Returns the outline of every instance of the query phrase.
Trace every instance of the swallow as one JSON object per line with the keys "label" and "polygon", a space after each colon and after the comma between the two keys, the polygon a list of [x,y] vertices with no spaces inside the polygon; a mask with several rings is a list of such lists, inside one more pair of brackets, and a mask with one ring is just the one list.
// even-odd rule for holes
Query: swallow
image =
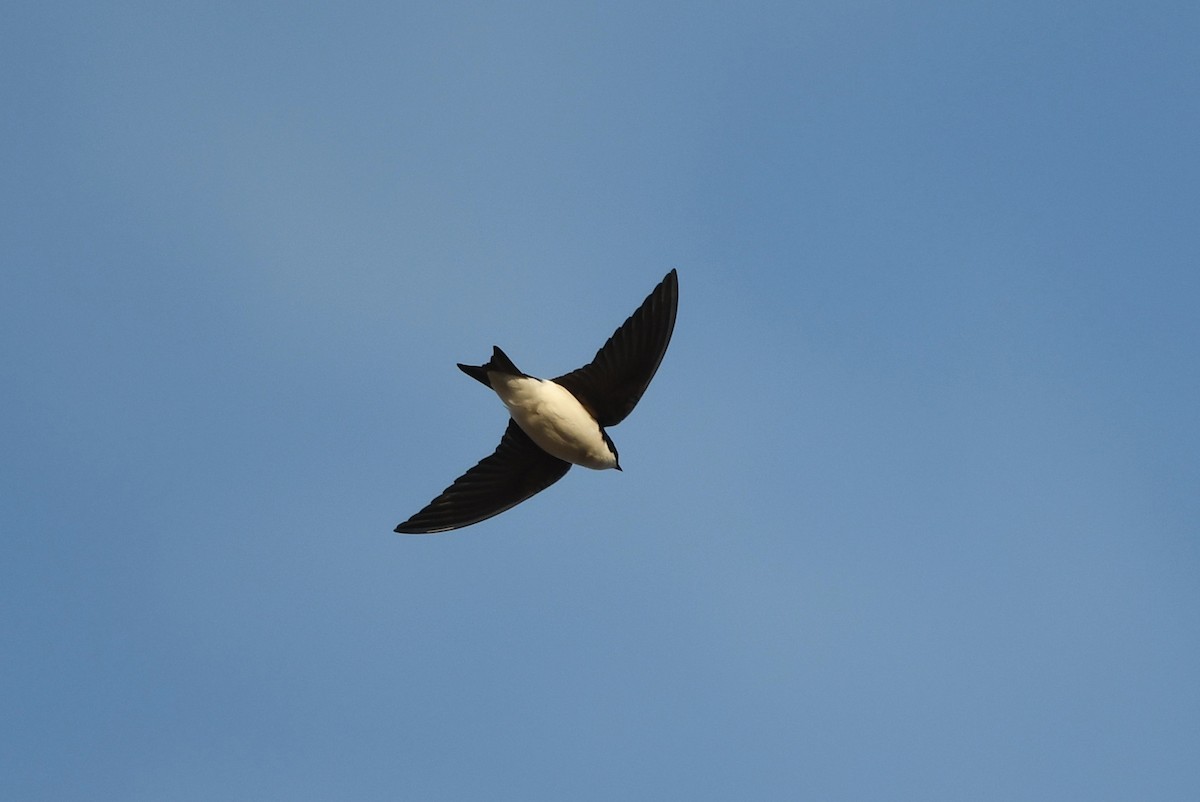
{"label": "swallow", "polygon": [[588,365],[553,379],[541,379],[522,372],[499,347],[494,346],[490,360],[481,366],[457,364],[462,371],[497,394],[511,416],[497,450],[462,475],[424,508],[395,528],[395,533],[428,534],[457,529],[486,520],[519,504],[561,479],[573,464],[597,470],[621,469],[617,448],[605,430],[622,422],[639,402],[662,361],[673,332],[678,304],[678,278],[673,268],[628,319],[608,339]]}

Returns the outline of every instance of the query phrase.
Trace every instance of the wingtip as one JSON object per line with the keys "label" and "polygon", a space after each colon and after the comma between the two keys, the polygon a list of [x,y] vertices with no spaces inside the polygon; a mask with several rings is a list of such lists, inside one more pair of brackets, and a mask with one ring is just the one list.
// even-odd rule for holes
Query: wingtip
{"label": "wingtip", "polygon": [[406,522],[397,526],[393,531],[398,534],[409,535],[423,535],[434,534],[444,530],[415,526],[407,526]]}
{"label": "wingtip", "polygon": [[666,301],[673,307],[678,304],[679,289],[678,274],[676,269],[672,268],[666,275],[660,283],[653,294],[658,293],[662,293]]}

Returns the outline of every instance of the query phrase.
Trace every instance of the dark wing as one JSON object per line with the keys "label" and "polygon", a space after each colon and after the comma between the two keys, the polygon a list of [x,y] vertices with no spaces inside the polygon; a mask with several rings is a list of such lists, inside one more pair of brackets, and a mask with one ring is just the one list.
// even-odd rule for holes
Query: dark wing
{"label": "dark wing", "polygon": [[553,380],[567,389],[594,415],[601,426],[606,427],[620,423],[635,407],[658,369],[673,332],[678,304],[678,287],[677,272],[673,269],[598,351],[590,364]]}
{"label": "dark wing", "polygon": [[537,446],[512,419],[496,451],[469,470],[422,510],[395,528],[396,533],[413,534],[428,534],[461,528],[497,515],[541,491],[560,479],[570,467],[570,463],[552,456]]}

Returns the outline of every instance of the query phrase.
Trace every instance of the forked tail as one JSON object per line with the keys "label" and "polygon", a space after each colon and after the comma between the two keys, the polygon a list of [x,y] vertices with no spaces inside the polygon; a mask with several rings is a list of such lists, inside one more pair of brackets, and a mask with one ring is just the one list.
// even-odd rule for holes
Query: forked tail
{"label": "forked tail", "polygon": [[490,388],[491,386],[488,376],[489,371],[512,375],[525,376],[525,374],[519,370],[499,347],[494,346],[492,358],[488,362],[480,366],[466,365],[458,362],[458,367],[466,374]]}

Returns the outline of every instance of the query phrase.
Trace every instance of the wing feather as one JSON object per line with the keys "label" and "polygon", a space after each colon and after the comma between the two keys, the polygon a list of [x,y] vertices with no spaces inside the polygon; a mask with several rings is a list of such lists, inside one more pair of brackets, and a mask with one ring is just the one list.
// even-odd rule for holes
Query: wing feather
{"label": "wing feather", "polygon": [[589,364],[553,380],[567,389],[592,413],[602,427],[614,426],[626,418],[641,398],[660,365],[672,335],[678,307],[678,282],[676,270],[672,269],[648,296],[641,305],[614,333],[599,350]]}
{"label": "wing feather", "polygon": [[496,451],[481,461],[456,480],[440,495],[418,513],[396,527],[396,533],[413,534],[429,534],[461,528],[489,518],[509,509],[550,486],[564,476],[571,464],[549,454],[536,445],[511,418],[509,424]]}

